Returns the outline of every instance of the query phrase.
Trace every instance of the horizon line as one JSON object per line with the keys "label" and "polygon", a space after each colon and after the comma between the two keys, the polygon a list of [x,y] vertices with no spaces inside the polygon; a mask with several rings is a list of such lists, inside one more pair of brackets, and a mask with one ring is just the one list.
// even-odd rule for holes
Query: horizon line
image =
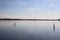
{"label": "horizon line", "polygon": [[15,20],[26,21],[60,21],[60,19],[18,19],[6,18],[1,18],[0,20]]}

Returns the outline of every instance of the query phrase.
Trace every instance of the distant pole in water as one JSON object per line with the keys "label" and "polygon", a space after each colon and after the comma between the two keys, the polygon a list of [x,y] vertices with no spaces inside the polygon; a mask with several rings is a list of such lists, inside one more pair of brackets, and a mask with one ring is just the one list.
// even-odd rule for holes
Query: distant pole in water
{"label": "distant pole in water", "polygon": [[55,31],[55,22],[53,25],[53,31]]}
{"label": "distant pole in water", "polygon": [[14,26],[15,28],[16,24],[14,21]]}

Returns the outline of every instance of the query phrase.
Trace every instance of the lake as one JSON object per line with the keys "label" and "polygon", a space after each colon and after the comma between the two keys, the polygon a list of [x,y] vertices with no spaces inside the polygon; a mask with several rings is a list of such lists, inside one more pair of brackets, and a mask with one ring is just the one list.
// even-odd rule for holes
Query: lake
{"label": "lake", "polygon": [[[0,40],[60,40],[60,22],[58,21],[0,21]],[[54,25],[55,23],[55,27],[54,29]]]}

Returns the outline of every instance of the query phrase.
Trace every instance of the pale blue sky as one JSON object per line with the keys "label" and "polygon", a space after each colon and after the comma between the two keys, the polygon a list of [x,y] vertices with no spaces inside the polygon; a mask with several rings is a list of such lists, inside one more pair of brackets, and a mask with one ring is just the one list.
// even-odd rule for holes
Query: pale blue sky
{"label": "pale blue sky", "polygon": [[3,17],[16,18],[60,18],[60,0],[0,0],[0,18]]}

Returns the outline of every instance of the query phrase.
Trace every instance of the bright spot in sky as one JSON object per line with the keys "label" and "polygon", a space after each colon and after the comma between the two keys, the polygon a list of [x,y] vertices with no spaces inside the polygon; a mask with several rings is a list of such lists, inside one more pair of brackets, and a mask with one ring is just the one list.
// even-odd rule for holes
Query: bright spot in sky
{"label": "bright spot in sky", "polygon": [[53,2],[49,4],[52,6],[55,4]]}

